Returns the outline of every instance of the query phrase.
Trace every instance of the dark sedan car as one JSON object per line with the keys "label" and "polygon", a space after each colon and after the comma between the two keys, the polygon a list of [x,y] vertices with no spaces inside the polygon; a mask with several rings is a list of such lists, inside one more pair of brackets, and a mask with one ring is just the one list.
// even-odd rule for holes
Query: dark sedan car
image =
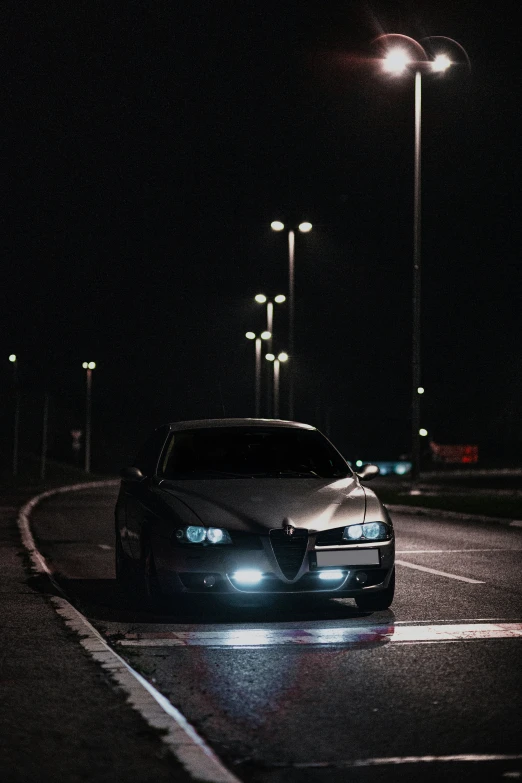
{"label": "dark sedan car", "polygon": [[286,594],[354,598],[359,609],[378,610],[389,608],[394,596],[394,534],[391,518],[375,494],[360,484],[378,473],[376,466],[366,466],[357,475],[327,438],[312,426],[289,421],[254,419],[215,419],[172,423],[156,430],[143,446],[132,467],[124,468],[116,509],[116,578],[127,590],[136,590],[153,603],[161,597],[175,610],[177,594],[265,595]]}

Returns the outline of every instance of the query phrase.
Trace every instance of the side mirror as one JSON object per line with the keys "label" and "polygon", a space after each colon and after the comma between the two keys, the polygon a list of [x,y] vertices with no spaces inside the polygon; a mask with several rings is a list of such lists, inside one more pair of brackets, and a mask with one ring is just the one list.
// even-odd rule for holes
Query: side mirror
{"label": "side mirror", "polygon": [[356,472],[359,479],[367,481],[372,479],[379,475],[380,471],[379,467],[371,464],[367,464],[362,467],[360,471]]}
{"label": "side mirror", "polygon": [[134,466],[129,466],[121,469],[120,474],[121,478],[125,481],[138,483],[142,481],[145,477],[142,473],[140,469]]}

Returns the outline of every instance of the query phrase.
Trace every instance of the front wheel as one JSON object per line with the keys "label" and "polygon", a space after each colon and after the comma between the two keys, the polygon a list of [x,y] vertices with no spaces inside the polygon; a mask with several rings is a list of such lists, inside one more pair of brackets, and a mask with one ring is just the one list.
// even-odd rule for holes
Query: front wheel
{"label": "front wheel", "polygon": [[355,601],[358,608],[364,611],[380,611],[387,610],[392,603],[394,597],[395,587],[395,569],[391,578],[388,587],[381,591],[374,593],[360,595],[355,597]]}

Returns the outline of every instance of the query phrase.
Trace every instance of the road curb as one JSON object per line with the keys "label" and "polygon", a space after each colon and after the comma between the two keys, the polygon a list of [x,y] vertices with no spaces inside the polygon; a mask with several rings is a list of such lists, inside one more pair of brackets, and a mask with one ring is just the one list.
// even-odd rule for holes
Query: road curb
{"label": "road curb", "polygon": [[157,689],[136,671],[119,655],[109,645],[83,614],[70,603],[59,586],[55,583],[52,572],[36,545],[30,526],[30,514],[41,501],[53,496],[73,491],[118,486],[119,480],[109,480],[56,487],[33,497],[18,510],[17,523],[23,545],[29,555],[34,572],[48,577],[61,594],[50,598],[57,613],[67,626],[78,634],[78,641],[94,661],[104,669],[127,696],[129,705],[141,715],[148,725],[163,732],[161,740],[193,779],[207,783],[242,783],[237,777],[227,769],[218,757],[178,709],[171,704]]}
{"label": "road curb", "polygon": [[508,518],[500,518],[442,510],[433,508],[405,505],[400,505],[384,504],[392,512],[421,516],[435,516],[445,519],[459,521],[500,524],[507,527],[522,528],[522,520],[511,520]]}

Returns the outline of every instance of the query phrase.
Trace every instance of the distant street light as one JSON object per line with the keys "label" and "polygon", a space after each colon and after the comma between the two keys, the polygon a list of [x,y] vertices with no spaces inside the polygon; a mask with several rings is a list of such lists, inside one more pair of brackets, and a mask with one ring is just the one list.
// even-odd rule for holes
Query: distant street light
{"label": "distant street light", "polygon": [[[295,350],[294,335],[295,305],[294,297],[295,293],[295,231],[291,229],[288,232],[288,250],[289,272],[289,318],[288,341],[290,356],[294,358],[294,348]],[[288,374],[289,378],[288,388],[289,392],[289,419],[292,420],[294,416],[294,370],[293,367]],[[303,222],[298,225],[298,230],[303,233],[309,233],[312,229],[312,224],[309,222]],[[271,228],[275,231],[284,231],[285,225],[280,221],[272,221]]]}
{"label": "distant street light", "polygon": [[[412,392],[411,396],[412,418],[411,426],[412,456],[411,482],[413,487],[418,483],[420,475],[420,459],[421,455],[419,434],[428,433],[420,428],[420,395],[425,391],[421,385],[421,349],[420,345],[421,329],[421,70],[442,74],[453,64],[449,56],[443,51],[430,58],[422,44],[407,36],[396,34],[384,34],[375,40],[386,50],[382,62],[383,71],[398,77],[409,70],[414,71],[415,96],[414,151],[414,203],[413,226],[413,281],[412,304],[413,313],[412,336]],[[425,40],[438,45],[444,40],[444,46],[458,49],[469,63],[469,59],[463,47],[452,39],[441,36],[434,36]]]}
{"label": "distant street light", "polygon": [[255,341],[255,411],[255,417],[260,418],[261,382],[261,350],[262,340],[270,340],[271,336],[271,333],[267,331],[262,332],[259,338],[253,331],[248,331],[245,335],[247,339]]}
{"label": "distant street light", "polygon": [[13,387],[14,409],[13,445],[12,474],[14,476],[18,475],[19,433],[20,407],[20,395],[18,373],[18,362],[16,354],[9,354],[9,361],[13,366]]}
{"label": "distant street light", "polygon": [[425,437],[428,435],[428,431],[424,428],[420,428],[419,430],[419,434],[421,437]]}
{"label": "distant street light", "polygon": [[289,355],[285,352],[281,352],[276,356],[272,353],[267,353],[265,357],[267,360],[273,364],[273,418],[279,418],[279,400],[280,378],[280,364],[288,361]]}
{"label": "distant street light", "polygon": [[86,427],[85,450],[85,464],[84,468],[86,473],[90,473],[91,443],[91,407],[92,385],[92,372],[96,367],[96,363],[91,361],[92,362],[83,362],[82,366],[86,371]]}
{"label": "distant street light", "polygon": [[[286,296],[281,294],[275,296],[273,301],[263,294],[257,294],[254,298],[257,303],[262,304],[266,304],[266,311],[267,315],[266,326],[267,330],[272,336],[274,332],[273,325],[274,303],[280,304],[286,301]],[[271,343],[271,337],[270,339],[270,345]]]}

